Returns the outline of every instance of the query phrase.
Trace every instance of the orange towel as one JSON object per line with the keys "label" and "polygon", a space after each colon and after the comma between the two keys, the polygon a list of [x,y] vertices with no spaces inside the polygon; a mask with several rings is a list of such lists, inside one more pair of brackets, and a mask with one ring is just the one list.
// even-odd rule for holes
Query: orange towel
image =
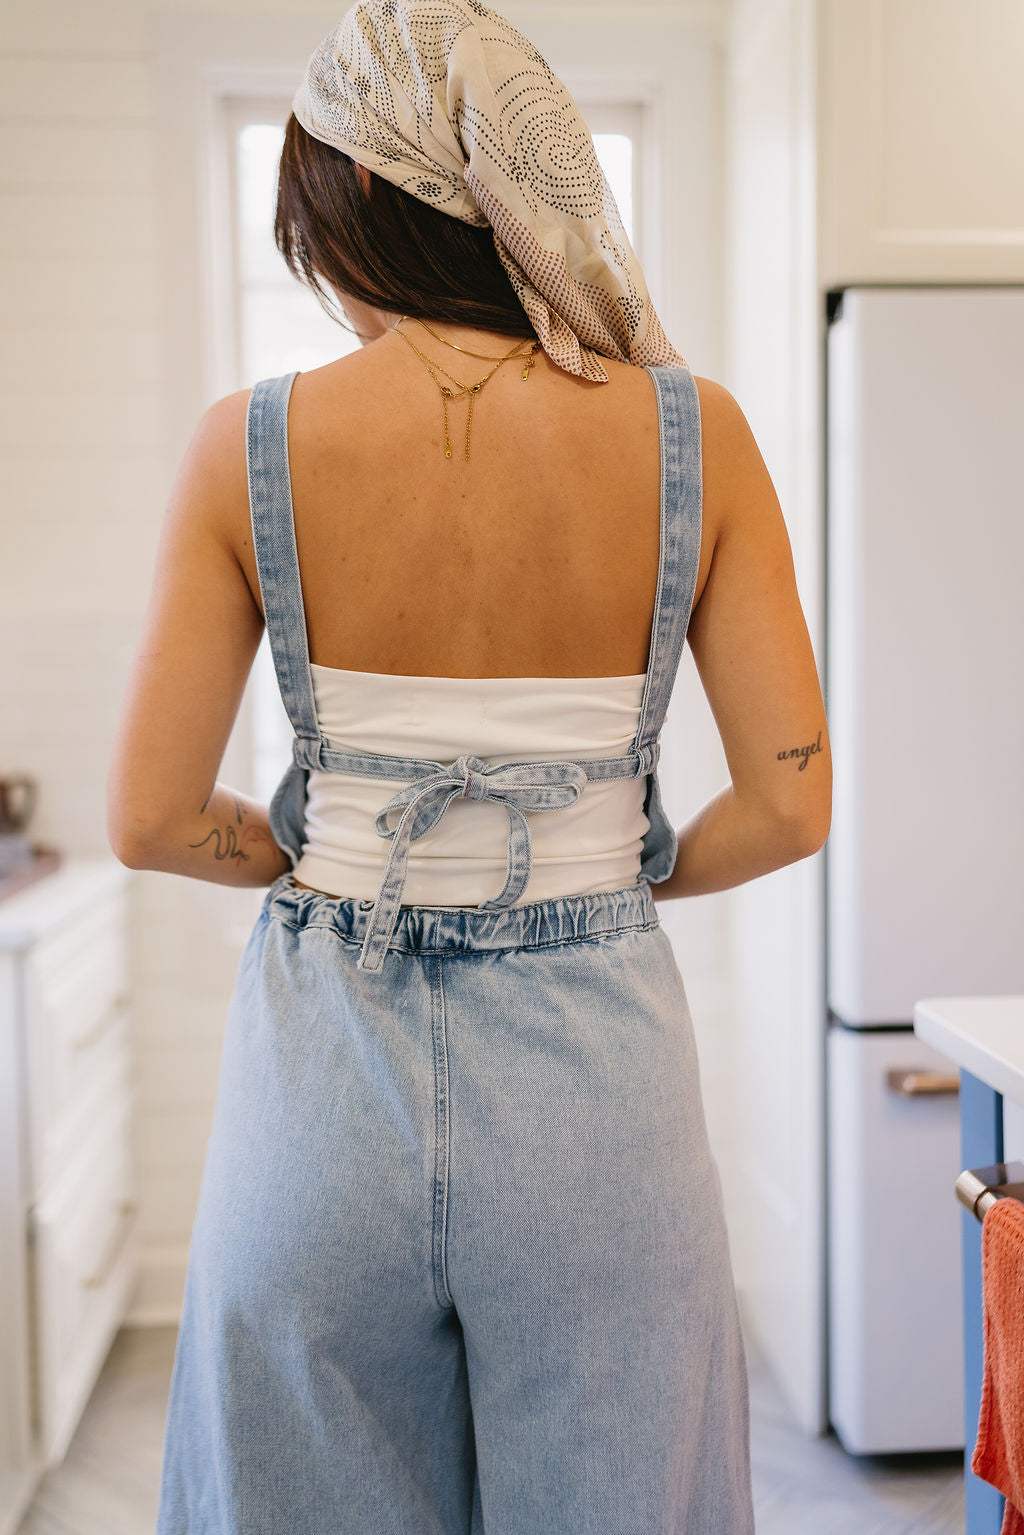
{"label": "orange towel", "polygon": [[977,1440],[971,1463],[972,1472],[1001,1491],[1006,1499],[1001,1535],[1024,1535],[1024,1202],[1005,1196],[991,1205],[984,1215],[982,1230],[982,1271],[984,1330],[983,1380]]}

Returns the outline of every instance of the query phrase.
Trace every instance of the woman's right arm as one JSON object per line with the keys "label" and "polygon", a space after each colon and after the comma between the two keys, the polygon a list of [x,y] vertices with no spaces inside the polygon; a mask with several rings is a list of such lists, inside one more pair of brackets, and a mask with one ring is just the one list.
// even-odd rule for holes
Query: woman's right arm
{"label": "woman's right arm", "polygon": [[732,780],[679,830],[677,859],[671,877],[650,887],[658,900],[731,888],[815,853],[825,844],[831,820],[832,768],[828,729],[816,663],[797,589],[790,541],[776,492],[745,416],[730,392],[710,380],[700,379],[705,527],[716,529],[711,566],[699,601],[691,614],[687,637],[722,743]]}

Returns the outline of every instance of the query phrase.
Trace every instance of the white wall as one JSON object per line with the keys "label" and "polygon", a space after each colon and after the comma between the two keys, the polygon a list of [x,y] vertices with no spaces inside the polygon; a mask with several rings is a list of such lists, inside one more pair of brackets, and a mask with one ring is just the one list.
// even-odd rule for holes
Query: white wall
{"label": "white wall", "polygon": [[[211,352],[198,193],[205,159],[195,111],[203,60],[299,69],[344,7],[317,6],[297,14],[282,0],[177,0],[174,4],[35,1],[0,16],[0,284],[6,357],[0,418],[9,493],[0,528],[0,771],[31,771],[42,785],[34,838],[75,855],[106,854],[104,787],[121,694],[148,594],[165,493],[200,413],[218,392]],[[140,1322],[176,1318],[215,1091],[223,1023],[242,943],[263,894],[141,872],[134,878],[134,946],[144,1275],[132,1317]],[[718,3],[597,4],[506,4],[505,12],[573,83],[606,75],[647,85],[663,142],[656,173],[665,226],[665,253],[652,252],[647,275],[665,328],[697,373],[719,377],[722,350],[720,196],[721,15]],[[677,950],[697,1028],[708,1121],[730,1203],[728,893],[659,908]],[[724,757],[688,651],[665,733],[662,772],[668,811],[678,826],[728,779]],[[242,721],[220,776],[246,789]]]}
{"label": "white wall", "polygon": [[[821,396],[822,312],[817,283],[817,0],[736,0],[725,80],[725,289],[722,381],[742,404],[780,498],[792,547],[797,585],[823,682],[823,541]],[[731,1010],[732,1107],[736,1129],[731,1141],[733,1250],[748,1331],[786,1389],[789,1405],[808,1434],[820,1433],[828,1422],[824,1395],[825,1261],[822,1000],[824,996],[822,903],[823,853],[743,885],[732,893]]]}

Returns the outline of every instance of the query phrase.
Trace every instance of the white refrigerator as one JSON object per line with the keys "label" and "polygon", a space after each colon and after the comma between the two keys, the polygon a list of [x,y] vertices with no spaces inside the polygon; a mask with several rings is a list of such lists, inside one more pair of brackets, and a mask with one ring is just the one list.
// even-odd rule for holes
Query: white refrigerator
{"label": "white refrigerator", "polygon": [[827,342],[826,700],[833,757],[833,820],[826,848],[827,1020],[826,1071],[829,1415],[840,1441],[851,1454],[957,1449],[964,1446],[959,1207],[953,1190],[960,1163],[956,1067],[912,1034],[913,1003],[924,996],[1024,993],[1024,287],[853,287],[831,297]]}

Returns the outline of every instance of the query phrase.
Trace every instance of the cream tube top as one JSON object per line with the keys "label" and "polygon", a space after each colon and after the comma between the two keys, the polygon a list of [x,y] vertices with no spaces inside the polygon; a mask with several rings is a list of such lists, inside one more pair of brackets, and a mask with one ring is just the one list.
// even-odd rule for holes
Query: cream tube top
{"label": "cream tube top", "polygon": [[[429,759],[446,764],[468,752],[495,766],[512,760],[582,759],[626,754],[636,734],[646,674],[613,677],[475,678],[423,677],[360,672],[309,665],[318,719],[329,746],[353,751]],[[644,835],[651,823],[643,810],[647,779],[643,777],[588,782],[575,805],[529,815],[533,871],[519,903],[615,889],[637,883]],[[375,816],[406,781],[314,770],[309,773],[302,855],[292,872],[299,881],[334,896],[375,900],[391,843],[375,831]],[[411,844],[402,905],[474,906],[499,894],[506,878],[509,818],[501,803],[454,798],[436,827]]]}

